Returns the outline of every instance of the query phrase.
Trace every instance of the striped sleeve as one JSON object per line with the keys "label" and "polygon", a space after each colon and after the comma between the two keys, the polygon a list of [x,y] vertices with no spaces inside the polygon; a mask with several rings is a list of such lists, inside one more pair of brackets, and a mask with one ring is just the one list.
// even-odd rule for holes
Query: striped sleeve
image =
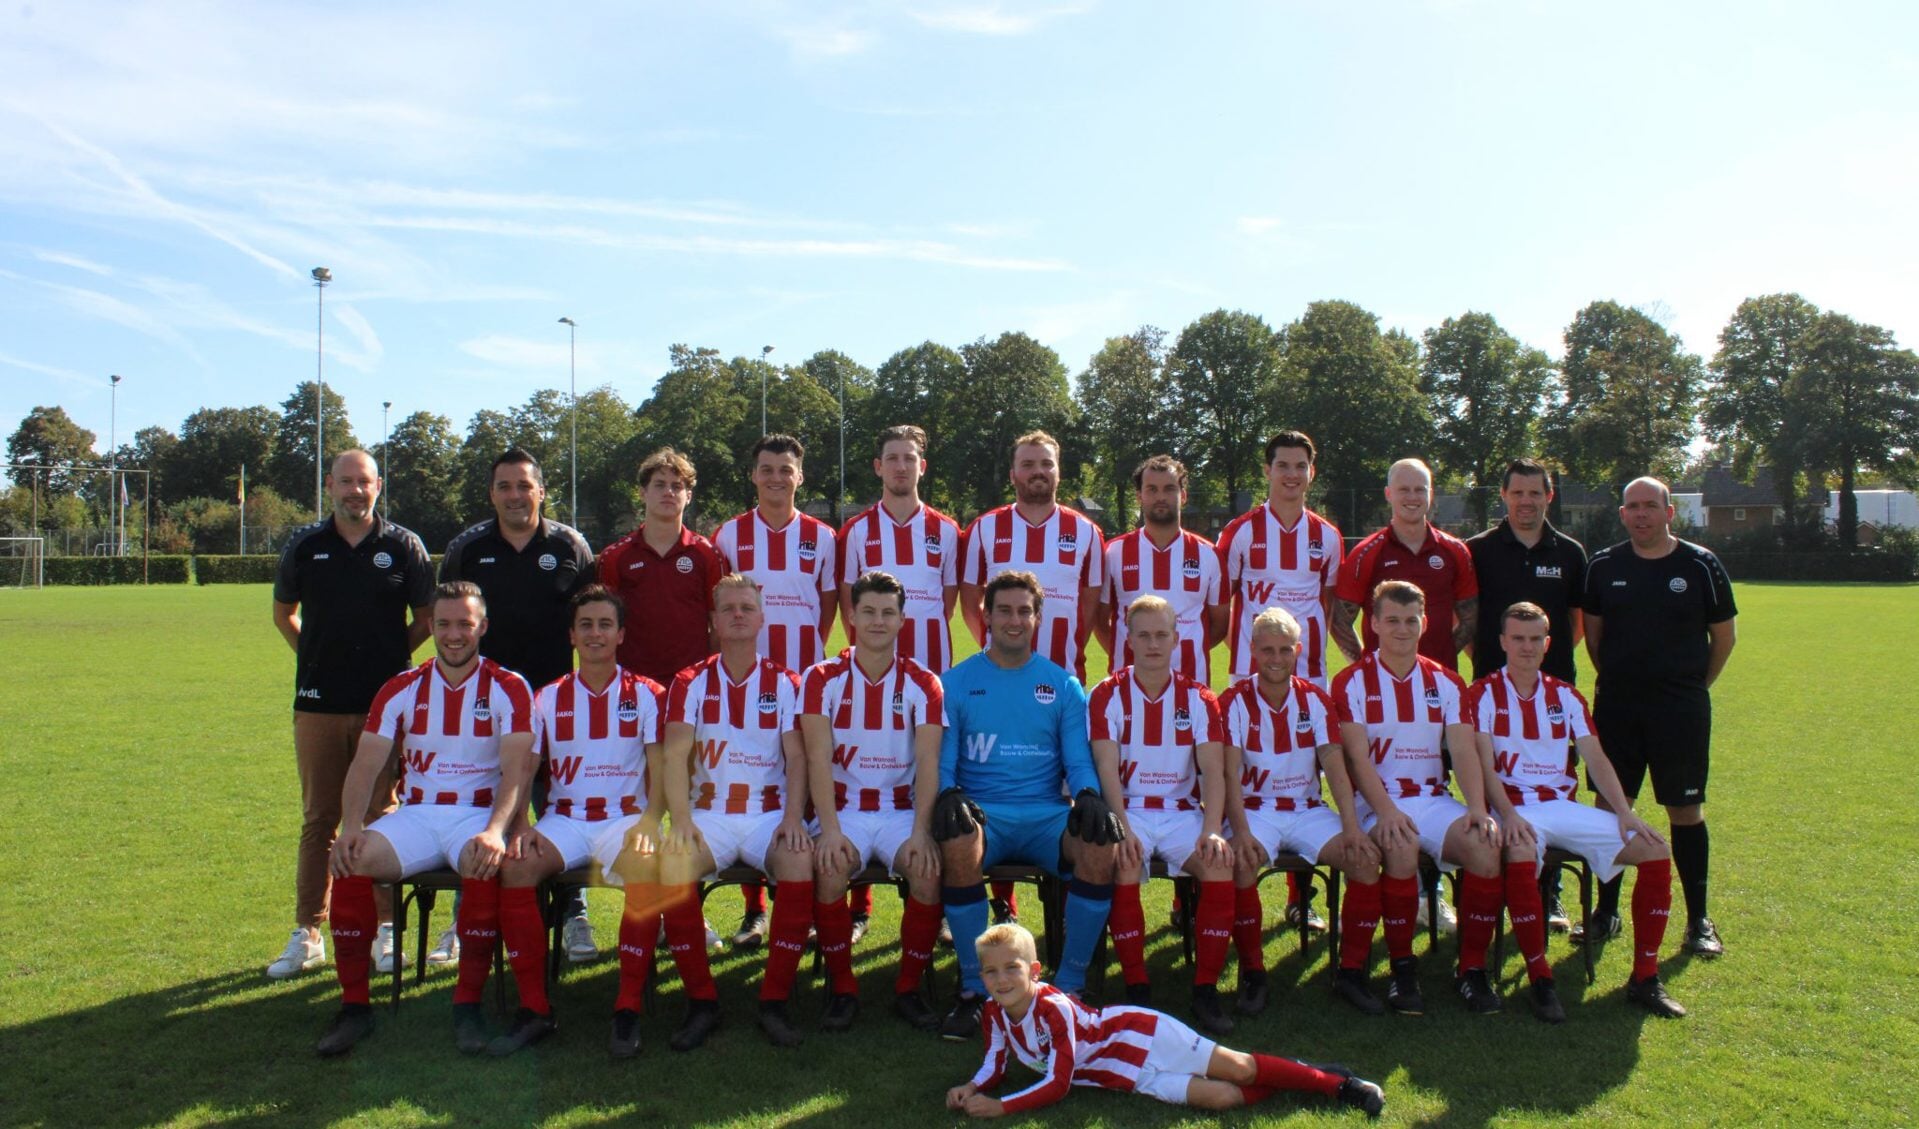
{"label": "striped sleeve", "polygon": [[997,1085],[1004,1076],[1008,1050],[1003,1014],[997,1002],[989,1000],[981,1014],[982,1034],[986,1049],[982,1064],[970,1081],[976,1089],[987,1090]]}
{"label": "striped sleeve", "polygon": [[1033,1005],[1044,1009],[1036,1020],[1045,1026],[1051,1037],[1051,1050],[1046,1071],[1038,1082],[1001,1100],[1005,1113],[1012,1114],[1038,1108],[1058,1102],[1070,1092],[1076,1057],[1076,1031],[1067,1007],[1054,999],[1042,998]]}

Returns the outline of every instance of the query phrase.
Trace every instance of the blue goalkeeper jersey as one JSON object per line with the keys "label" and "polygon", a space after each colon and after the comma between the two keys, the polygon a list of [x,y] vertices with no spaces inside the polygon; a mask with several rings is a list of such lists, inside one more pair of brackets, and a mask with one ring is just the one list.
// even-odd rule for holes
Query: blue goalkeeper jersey
{"label": "blue goalkeeper jersey", "polygon": [[984,802],[1021,803],[1060,801],[1085,789],[1100,790],[1087,732],[1087,695],[1080,681],[1054,662],[1035,654],[1019,669],[1003,669],[983,651],[956,665],[942,676],[946,719],[940,758],[940,788],[958,785],[973,799]]}

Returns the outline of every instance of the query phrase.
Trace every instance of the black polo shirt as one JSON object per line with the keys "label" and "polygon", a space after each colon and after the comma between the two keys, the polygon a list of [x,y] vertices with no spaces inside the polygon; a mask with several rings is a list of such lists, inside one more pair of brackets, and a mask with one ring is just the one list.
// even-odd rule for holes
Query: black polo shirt
{"label": "black polo shirt", "polygon": [[1637,555],[1628,541],[1595,552],[1589,565],[1581,604],[1587,614],[1603,618],[1598,657],[1601,687],[1662,686],[1703,689],[1710,655],[1709,626],[1732,619],[1737,613],[1729,578],[1717,557],[1704,547],[1680,540],[1668,555],[1649,559]]}
{"label": "black polo shirt", "polygon": [[413,532],[375,516],[371,531],[356,545],[349,545],[330,518],[296,529],[282,551],[274,585],[274,600],[299,606],[301,624],[296,667],[295,711],[346,714],[365,713],[384,682],[412,664],[407,637],[408,611],[429,604],[434,584],[432,565],[421,541]]}
{"label": "black polo shirt", "polygon": [[594,578],[593,555],[581,533],[563,524],[543,518],[524,548],[516,551],[499,531],[497,518],[490,518],[463,531],[449,544],[441,565],[440,582],[468,580],[479,585],[487,604],[488,628],[480,643],[480,654],[523,676],[535,690],[573,670],[568,601],[578,590]]}
{"label": "black polo shirt", "polygon": [[1479,601],[1473,657],[1474,678],[1483,677],[1503,667],[1506,661],[1500,640],[1503,613],[1511,604],[1525,600],[1540,605],[1548,614],[1551,643],[1541,669],[1569,684],[1576,682],[1575,651],[1570,612],[1581,604],[1588,558],[1582,544],[1545,522],[1538,542],[1528,548],[1513,532],[1508,521],[1502,520],[1498,525],[1467,540],[1479,585]]}

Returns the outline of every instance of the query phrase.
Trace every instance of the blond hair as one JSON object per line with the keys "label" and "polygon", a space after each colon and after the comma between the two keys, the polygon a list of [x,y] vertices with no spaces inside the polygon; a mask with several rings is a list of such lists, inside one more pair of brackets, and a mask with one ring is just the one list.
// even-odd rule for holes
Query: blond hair
{"label": "blond hair", "polygon": [[1135,619],[1139,614],[1152,613],[1161,613],[1166,615],[1177,629],[1177,618],[1171,604],[1162,597],[1149,593],[1140,595],[1127,606],[1125,613],[1125,621],[1129,629],[1133,626]]}
{"label": "blond hair", "polygon": [[1029,963],[1037,961],[1037,948],[1034,936],[1028,929],[1016,922],[1007,922],[992,926],[979,935],[975,943],[976,951],[982,953],[989,947],[1002,946],[1011,948],[1022,961]]}
{"label": "blond hair", "polygon": [[752,591],[758,603],[763,607],[763,596],[760,585],[750,577],[738,572],[732,572],[721,577],[714,585],[714,599],[717,604],[720,591],[729,588],[743,588]]}
{"label": "blond hair", "polygon": [[1285,608],[1274,606],[1261,611],[1254,619],[1251,634],[1256,637],[1263,632],[1273,632],[1282,634],[1297,642],[1301,636],[1300,627],[1295,617]]}

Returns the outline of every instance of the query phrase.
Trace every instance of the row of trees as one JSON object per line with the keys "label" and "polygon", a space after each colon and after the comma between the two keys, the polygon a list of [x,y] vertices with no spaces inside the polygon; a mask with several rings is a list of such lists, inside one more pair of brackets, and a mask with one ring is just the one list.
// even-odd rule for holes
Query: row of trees
{"label": "row of trees", "polygon": [[[830,349],[788,367],[679,344],[670,349],[670,369],[636,408],[606,385],[578,399],[579,507],[568,499],[570,416],[565,394],[542,389],[517,408],[479,411],[461,433],[445,415],[420,410],[395,422],[384,458],[391,514],[437,545],[487,510],[485,466],[508,445],[529,448],[547,470],[552,509],[600,543],[630,525],[638,502],[632,471],[649,451],[672,444],[699,468],[701,512],[711,521],[752,503],[744,456],[761,430],[761,396],[770,426],[802,437],[815,497],[837,498],[842,419],[847,504],[874,497],[871,436],[891,422],[918,421],[930,434],[928,499],[962,517],[1005,500],[1007,452],[1018,433],[1042,427],[1063,440],[1065,492],[1089,494],[1109,509],[1108,525],[1130,527],[1130,471],[1148,454],[1172,450],[1192,467],[1198,505],[1235,506],[1261,490],[1261,438],[1281,426],[1304,429],[1318,440],[1323,505],[1344,528],[1361,528],[1392,460],[1424,455],[1448,485],[1466,491],[1473,519],[1486,522],[1504,464],[1522,454],[1544,455],[1577,481],[1615,485],[1647,471],[1675,476],[1702,435],[1745,476],[1769,464],[1794,531],[1815,536],[1828,482],[1847,490],[1838,536],[1852,545],[1857,514],[1848,493],[1864,472],[1912,482],[1919,439],[1919,362],[1887,333],[1787,294],[1753,298],[1741,304],[1707,363],[1646,312],[1606,300],[1590,304],[1571,319],[1560,361],[1513,338],[1489,313],[1465,313],[1413,337],[1349,301],[1319,301],[1278,329],[1248,311],[1214,310],[1172,336],[1150,325],[1106,341],[1074,380],[1055,351],[1018,331],[954,348],[930,342],[903,349],[872,370]],[[207,552],[206,537],[229,538],[239,468],[247,467],[249,526],[283,524],[305,512],[312,491],[315,385],[305,382],[278,407],[206,408],[186,418],[178,432],[146,427],[118,452],[118,464],[149,469],[164,533]],[[8,440],[9,460],[47,469],[14,472],[15,489],[0,501],[0,523],[21,526],[23,489],[37,476],[43,513],[104,504],[104,478],[75,468],[100,462],[94,438],[57,407],[35,408]],[[325,392],[327,454],[358,444],[341,398]]]}

